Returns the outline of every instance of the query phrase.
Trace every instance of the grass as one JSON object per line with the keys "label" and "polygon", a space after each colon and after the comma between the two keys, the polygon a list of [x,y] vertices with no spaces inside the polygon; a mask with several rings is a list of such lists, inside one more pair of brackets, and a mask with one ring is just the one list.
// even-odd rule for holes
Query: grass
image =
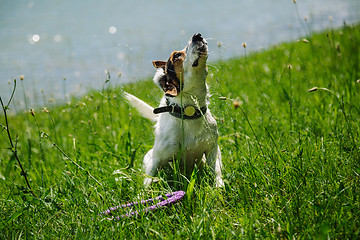
{"label": "grass", "polygon": [[[219,143],[222,150],[224,169],[225,189],[216,189],[200,176],[208,173],[195,171],[190,179],[186,179],[177,172],[177,168],[161,171],[158,176],[159,180],[149,189],[143,189],[142,157],[153,145],[152,123],[142,118],[126,104],[122,96],[123,90],[133,93],[155,106],[163,93],[149,79],[120,87],[111,87],[111,75],[108,74],[102,91],[92,91],[80,98],[72,98],[68,104],[58,105],[51,102],[30,112],[13,114],[7,109],[8,129],[5,122],[5,116],[1,113],[0,156],[0,239],[25,238],[47,239],[58,238],[95,239],[99,238],[136,239],[189,239],[320,238],[343,238],[354,239],[360,237],[360,176],[360,100],[359,91],[360,65],[359,58],[360,26],[356,25],[314,34],[295,42],[279,44],[261,52],[253,52],[245,56],[209,64],[208,81],[212,95],[210,108],[217,119],[220,135]],[[177,190],[187,191],[186,197],[180,204],[149,214],[114,222],[97,217],[99,213],[110,207],[140,199],[146,199]],[[16,156],[21,161],[24,172],[20,169]],[[9,143],[8,130],[11,135],[13,146]],[[27,186],[24,175],[28,178],[31,191]],[[8,100],[3,99],[5,106]]]}

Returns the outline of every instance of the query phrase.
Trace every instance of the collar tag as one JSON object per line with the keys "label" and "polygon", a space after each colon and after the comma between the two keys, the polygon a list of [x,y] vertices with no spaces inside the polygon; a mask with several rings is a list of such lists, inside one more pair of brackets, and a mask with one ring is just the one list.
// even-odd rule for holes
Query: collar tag
{"label": "collar tag", "polygon": [[188,107],[184,108],[184,114],[187,116],[191,117],[195,114],[196,110],[193,106],[186,106]]}

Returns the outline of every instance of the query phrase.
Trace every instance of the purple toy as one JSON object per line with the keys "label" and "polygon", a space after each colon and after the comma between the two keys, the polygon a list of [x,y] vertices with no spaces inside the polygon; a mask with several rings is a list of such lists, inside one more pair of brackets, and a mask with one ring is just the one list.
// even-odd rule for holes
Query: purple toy
{"label": "purple toy", "polygon": [[[112,219],[116,220],[120,220],[121,218],[128,217],[136,216],[140,213],[138,212],[143,212],[147,213],[150,211],[160,208],[173,205],[181,200],[185,194],[185,192],[183,191],[178,191],[168,194],[166,194],[167,199],[161,196],[159,196],[153,199],[143,200],[139,203],[140,202],[133,202],[126,204],[121,205],[114,207],[112,207],[105,211],[100,213],[100,215],[112,216],[113,217],[107,219],[112,220]],[[147,205],[152,203],[155,201],[161,201],[144,209],[135,211],[124,215],[114,217],[112,212],[122,208],[125,208],[135,206],[140,204],[143,205]]]}

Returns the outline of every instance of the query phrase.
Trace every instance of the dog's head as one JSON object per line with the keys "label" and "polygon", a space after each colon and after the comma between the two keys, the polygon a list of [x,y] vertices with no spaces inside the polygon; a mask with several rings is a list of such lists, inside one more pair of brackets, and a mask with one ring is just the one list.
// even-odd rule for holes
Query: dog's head
{"label": "dog's head", "polygon": [[154,81],[165,93],[168,97],[175,97],[186,88],[190,87],[198,82],[205,81],[206,75],[207,75],[206,62],[208,54],[208,49],[206,40],[198,32],[190,39],[186,47],[182,50],[172,52],[167,62],[163,61],[153,61],[153,64],[157,69],[154,79]]}

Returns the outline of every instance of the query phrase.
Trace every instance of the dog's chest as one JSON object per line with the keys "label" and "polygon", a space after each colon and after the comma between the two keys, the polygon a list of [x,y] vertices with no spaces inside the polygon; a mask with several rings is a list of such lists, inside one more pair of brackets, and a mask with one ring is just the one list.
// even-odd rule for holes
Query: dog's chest
{"label": "dog's chest", "polygon": [[195,148],[195,149],[202,148],[207,148],[207,146],[212,145],[213,141],[215,140],[216,134],[213,127],[211,127],[207,122],[202,119],[201,120],[189,121],[185,121],[183,122],[183,126],[179,127],[184,129],[180,133],[181,139],[183,139],[185,147],[190,150],[190,149]]}
{"label": "dog's chest", "polygon": [[159,134],[157,139],[162,139],[175,147],[176,151],[185,151],[188,160],[201,160],[203,153],[209,153],[216,145],[218,136],[217,131],[216,122],[211,115],[210,112],[207,112],[204,117],[194,120],[182,120],[169,115],[163,115],[160,121],[156,132]]}

